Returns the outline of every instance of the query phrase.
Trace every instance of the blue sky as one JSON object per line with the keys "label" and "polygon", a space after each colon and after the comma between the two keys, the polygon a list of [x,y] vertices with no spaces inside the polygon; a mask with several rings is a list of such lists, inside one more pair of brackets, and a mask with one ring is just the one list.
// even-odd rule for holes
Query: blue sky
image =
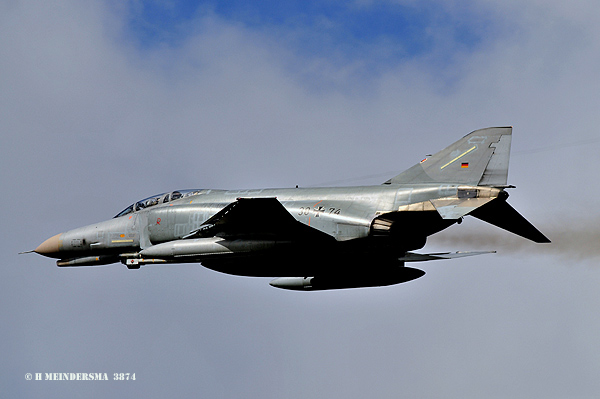
{"label": "blue sky", "polygon": [[334,53],[348,60],[370,58],[373,63],[393,63],[413,57],[417,57],[435,53],[432,62],[448,63],[456,52],[473,51],[493,40],[502,30],[504,21],[494,18],[494,12],[484,7],[474,7],[467,3],[457,7],[449,8],[431,1],[416,2],[407,4],[387,2],[289,1],[270,1],[250,2],[233,0],[220,2],[216,1],[194,2],[196,1],[130,3],[127,34],[131,35],[141,49],[167,45],[176,48],[200,27],[203,16],[210,16],[255,31],[271,35],[276,40],[281,41],[297,53],[314,56],[327,56]]}

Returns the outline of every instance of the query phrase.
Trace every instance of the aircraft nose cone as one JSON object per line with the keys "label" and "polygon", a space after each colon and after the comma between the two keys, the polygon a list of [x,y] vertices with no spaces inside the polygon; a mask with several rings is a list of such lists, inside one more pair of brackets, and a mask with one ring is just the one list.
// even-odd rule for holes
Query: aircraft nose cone
{"label": "aircraft nose cone", "polygon": [[33,251],[39,254],[50,257],[58,257],[58,253],[60,248],[60,237],[62,233],[60,233],[46,240]]}

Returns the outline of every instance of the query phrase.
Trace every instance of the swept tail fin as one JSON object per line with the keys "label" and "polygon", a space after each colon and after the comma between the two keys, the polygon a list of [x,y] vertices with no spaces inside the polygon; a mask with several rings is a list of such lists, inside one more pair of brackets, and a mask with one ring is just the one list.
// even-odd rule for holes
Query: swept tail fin
{"label": "swept tail fin", "polygon": [[[503,229],[538,243],[550,243],[549,239],[522,216],[505,201],[508,195],[502,190],[513,186],[507,186],[507,182],[512,132],[512,127],[492,127],[473,131],[461,139],[418,164],[387,181],[383,184],[455,184],[467,186],[478,186],[477,191],[470,188],[458,189],[457,197],[439,198],[424,202],[423,210],[428,203],[444,219],[457,220],[466,215],[470,215]],[[481,195],[481,190],[496,190],[496,195],[491,191],[486,195]],[[417,204],[410,204],[407,209],[413,207]]]}
{"label": "swept tail fin", "polygon": [[409,169],[387,181],[383,184],[453,183],[471,185],[506,186],[507,181],[512,131],[512,127],[493,127],[473,131],[458,141]]}

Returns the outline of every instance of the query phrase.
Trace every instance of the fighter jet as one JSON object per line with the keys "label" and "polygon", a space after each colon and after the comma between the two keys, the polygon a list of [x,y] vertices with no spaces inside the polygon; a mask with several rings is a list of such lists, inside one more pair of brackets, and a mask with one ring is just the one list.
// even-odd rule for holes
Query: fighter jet
{"label": "fighter jet", "polygon": [[551,241],[507,203],[507,180],[512,131],[512,127],[494,127],[475,131],[380,185],[373,186],[234,190],[215,190],[211,189],[181,190],[151,196],[130,205],[111,219],[58,234],[46,240],[32,252],[56,259],[59,267],[101,265],[121,262],[131,269],[138,269],[143,265],[179,263],[200,263],[207,268],[229,274],[245,276],[277,277],[269,283],[278,288],[308,291],[393,285],[416,279],[426,274],[422,270],[405,266],[409,262],[457,258],[490,252],[421,253],[413,252],[424,247],[428,237],[462,221],[465,216],[471,216],[538,243]]}

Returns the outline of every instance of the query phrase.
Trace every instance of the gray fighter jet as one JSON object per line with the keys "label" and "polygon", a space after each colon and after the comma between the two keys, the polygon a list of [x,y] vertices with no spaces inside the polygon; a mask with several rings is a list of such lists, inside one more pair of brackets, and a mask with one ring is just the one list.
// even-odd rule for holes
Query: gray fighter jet
{"label": "gray fighter jet", "polygon": [[423,254],[412,252],[425,246],[427,237],[445,229],[469,215],[538,243],[550,242],[546,237],[507,203],[507,179],[512,127],[497,127],[477,130],[404,172],[377,186],[240,190],[181,190],[152,196],[132,204],[109,220],[61,233],[46,240],[33,251],[39,254],[58,259],[57,266],[102,265],[121,262],[131,269],[139,269],[141,265],[198,262],[210,269],[234,275],[276,277],[270,284],[275,287],[296,290],[320,290],[393,285],[422,277],[426,272],[405,266],[406,262],[456,258],[485,253],[468,252]]}

